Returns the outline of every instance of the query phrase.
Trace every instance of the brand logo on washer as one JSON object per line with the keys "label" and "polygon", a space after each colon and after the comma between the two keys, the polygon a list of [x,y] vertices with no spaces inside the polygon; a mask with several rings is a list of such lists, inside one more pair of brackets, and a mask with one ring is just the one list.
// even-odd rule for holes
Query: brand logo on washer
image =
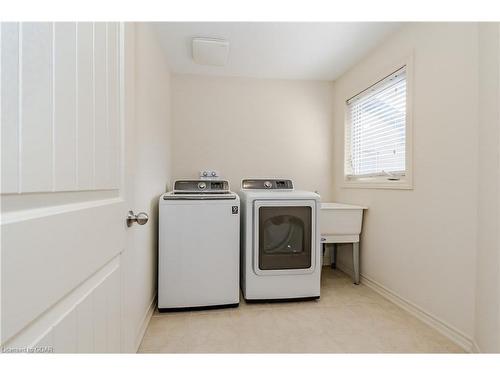
{"label": "brand logo on washer", "polygon": [[232,214],[238,214],[238,206],[232,206]]}

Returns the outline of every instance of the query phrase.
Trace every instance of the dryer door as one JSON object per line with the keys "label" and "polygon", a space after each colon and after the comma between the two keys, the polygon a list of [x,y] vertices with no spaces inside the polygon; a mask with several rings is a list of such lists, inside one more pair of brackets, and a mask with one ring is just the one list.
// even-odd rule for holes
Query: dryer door
{"label": "dryer door", "polygon": [[298,273],[305,273],[312,272],[314,268],[315,248],[315,201],[295,201],[255,201],[254,246],[254,269],[257,274]]}

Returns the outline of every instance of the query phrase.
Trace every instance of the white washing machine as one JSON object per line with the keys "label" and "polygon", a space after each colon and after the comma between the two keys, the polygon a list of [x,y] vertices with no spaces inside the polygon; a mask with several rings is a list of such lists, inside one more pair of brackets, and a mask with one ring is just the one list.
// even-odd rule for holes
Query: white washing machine
{"label": "white washing machine", "polygon": [[318,220],[320,208],[320,196],[312,192],[294,190],[292,181],[284,179],[244,179],[242,183],[240,195],[241,207],[241,287],[245,299],[251,301],[269,300],[312,299],[320,297],[320,281],[322,261]]}
{"label": "white washing machine", "polygon": [[240,206],[238,195],[230,191],[228,180],[179,180],[174,182],[174,190],[161,196],[159,204],[159,244],[158,307],[161,312],[166,311],[189,309],[238,306],[239,302]]}

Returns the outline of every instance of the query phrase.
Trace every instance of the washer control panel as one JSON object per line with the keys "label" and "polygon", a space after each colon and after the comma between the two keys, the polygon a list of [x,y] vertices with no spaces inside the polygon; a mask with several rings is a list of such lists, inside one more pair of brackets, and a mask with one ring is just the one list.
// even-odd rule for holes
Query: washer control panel
{"label": "washer control panel", "polygon": [[242,189],[253,189],[274,190],[293,190],[293,185],[292,180],[286,179],[244,179],[242,182]]}
{"label": "washer control panel", "polygon": [[212,194],[229,193],[229,182],[226,180],[177,180],[174,184],[174,193],[179,194],[190,194],[197,193]]}

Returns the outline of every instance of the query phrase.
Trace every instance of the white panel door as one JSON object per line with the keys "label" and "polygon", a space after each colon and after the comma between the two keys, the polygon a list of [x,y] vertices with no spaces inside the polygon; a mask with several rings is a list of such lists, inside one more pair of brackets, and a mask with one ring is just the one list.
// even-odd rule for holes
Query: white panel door
{"label": "white panel door", "polygon": [[53,25],[48,23],[24,23],[19,26],[19,68],[20,72],[18,81],[19,91],[19,158],[19,190],[23,192],[51,191],[53,181],[53,90]]}
{"label": "white panel door", "polygon": [[77,151],[76,153],[78,162],[77,175],[77,179],[79,188],[85,190],[89,190],[93,188],[94,154],[94,89],[93,68],[94,64],[93,55],[93,42],[94,28],[92,23],[77,23],[77,48],[78,52],[77,57],[77,96],[78,100],[77,113]]}
{"label": "white panel door", "polygon": [[19,24],[4,24],[1,29],[1,34],[0,49],[1,59],[0,63],[1,69],[1,92],[0,92],[1,104],[1,191],[7,193],[14,193],[18,191],[19,171],[19,110],[18,106],[19,94],[19,76],[20,72],[19,61]]}
{"label": "white panel door", "polygon": [[76,166],[77,137],[76,133],[77,129],[77,58],[76,23],[58,23],[54,25],[53,39],[54,43],[53,50],[53,79],[54,89],[53,98],[54,102],[53,137],[54,146],[53,157],[53,166],[54,190],[58,191],[73,190],[77,189]]}
{"label": "white panel door", "polygon": [[126,204],[123,172],[126,168],[123,156],[122,76],[123,27],[116,23],[1,23],[0,38],[2,172],[1,195],[1,276],[0,345],[4,351],[118,352],[123,350],[122,325],[122,254],[125,248],[125,217],[130,205]]}

